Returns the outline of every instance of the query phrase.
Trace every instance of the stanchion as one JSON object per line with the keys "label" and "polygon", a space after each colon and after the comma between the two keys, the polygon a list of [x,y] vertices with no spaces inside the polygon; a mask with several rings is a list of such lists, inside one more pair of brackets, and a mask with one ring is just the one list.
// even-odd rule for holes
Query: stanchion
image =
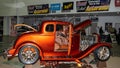
{"label": "stanchion", "polygon": [[105,61],[104,62],[100,61],[98,61],[97,66],[97,68],[107,68],[107,65]]}
{"label": "stanchion", "polygon": [[26,65],[22,68],[33,68],[33,65]]}
{"label": "stanchion", "polygon": [[40,68],[40,61],[38,60],[35,64],[27,65],[26,65],[22,68]]}

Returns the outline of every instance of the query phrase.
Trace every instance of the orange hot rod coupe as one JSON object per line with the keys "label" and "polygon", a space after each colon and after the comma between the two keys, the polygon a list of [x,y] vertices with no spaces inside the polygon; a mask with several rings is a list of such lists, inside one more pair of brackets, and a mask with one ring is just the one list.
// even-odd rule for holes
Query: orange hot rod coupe
{"label": "orange hot rod coupe", "polygon": [[[9,56],[9,58],[13,58],[16,55],[18,55],[19,60],[24,64],[33,64],[37,61],[39,60],[42,61],[74,61],[78,62],[87,56],[91,53],[94,53],[95,57],[99,60],[101,61],[105,61],[109,59],[111,54],[110,49],[111,48],[110,44],[109,44],[105,42],[100,42],[100,38],[98,34],[95,33],[89,36],[88,35],[89,39],[81,35],[81,30],[85,29],[85,28],[91,24],[91,20],[86,20],[82,22],[77,25],[72,25],[72,23],[60,21],[50,20],[48,21],[43,21],[40,27],[39,27],[40,29],[38,31],[33,28],[29,26],[30,27],[27,27],[32,29],[32,31],[28,31],[21,34],[16,40],[12,48],[8,50],[8,54],[12,56]],[[21,26],[23,26],[23,25],[22,23]],[[24,26],[28,26],[26,25],[24,25]]]}

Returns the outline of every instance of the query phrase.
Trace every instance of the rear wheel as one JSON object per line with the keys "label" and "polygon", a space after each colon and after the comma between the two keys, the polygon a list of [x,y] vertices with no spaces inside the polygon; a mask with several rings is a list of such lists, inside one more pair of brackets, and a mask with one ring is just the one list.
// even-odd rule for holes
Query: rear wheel
{"label": "rear wheel", "polygon": [[19,60],[24,64],[34,64],[36,61],[37,63],[37,61],[39,58],[39,49],[38,51],[37,47],[30,45],[26,45],[22,47],[21,47],[19,51],[18,56]]}
{"label": "rear wheel", "polygon": [[95,56],[98,60],[103,61],[105,61],[109,59],[111,54],[110,49],[108,47],[104,46],[100,47],[95,51]]}

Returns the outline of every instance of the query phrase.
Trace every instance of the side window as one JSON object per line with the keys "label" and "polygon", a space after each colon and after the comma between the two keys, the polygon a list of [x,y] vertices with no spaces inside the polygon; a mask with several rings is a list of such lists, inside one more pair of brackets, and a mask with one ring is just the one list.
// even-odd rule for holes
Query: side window
{"label": "side window", "polygon": [[46,31],[49,32],[53,32],[54,30],[54,25],[52,24],[48,24],[46,27]]}
{"label": "side window", "polygon": [[63,25],[57,24],[56,27],[56,31],[64,30],[63,29]]}

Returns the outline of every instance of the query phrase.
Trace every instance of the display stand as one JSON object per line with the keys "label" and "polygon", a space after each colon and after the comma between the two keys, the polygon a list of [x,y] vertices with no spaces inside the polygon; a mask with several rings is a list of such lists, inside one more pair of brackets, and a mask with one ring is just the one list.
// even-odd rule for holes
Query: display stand
{"label": "display stand", "polygon": [[100,61],[98,61],[97,66],[97,68],[107,68],[107,65],[105,61],[104,62]]}
{"label": "display stand", "polygon": [[[40,62],[39,61],[34,64],[32,65],[26,65],[22,68],[40,68],[41,66],[40,67]],[[106,62],[98,61],[98,63],[96,65],[97,68],[107,68],[107,66]],[[90,66],[91,65],[87,66],[89,65],[82,67],[83,68],[87,68],[85,67],[90,68],[94,68]]]}
{"label": "display stand", "polygon": [[34,64],[30,65],[26,65],[22,68],[40,68],[40,61],[38,61]]}
{"label": "display stand", "polygon": [[26,66],[22,68],[33,68],[33,65],[24,65]]}
{"label": "display stand", "polygon": [[110,34],[111,39],[112,43],[117,43],[115,34]]}

